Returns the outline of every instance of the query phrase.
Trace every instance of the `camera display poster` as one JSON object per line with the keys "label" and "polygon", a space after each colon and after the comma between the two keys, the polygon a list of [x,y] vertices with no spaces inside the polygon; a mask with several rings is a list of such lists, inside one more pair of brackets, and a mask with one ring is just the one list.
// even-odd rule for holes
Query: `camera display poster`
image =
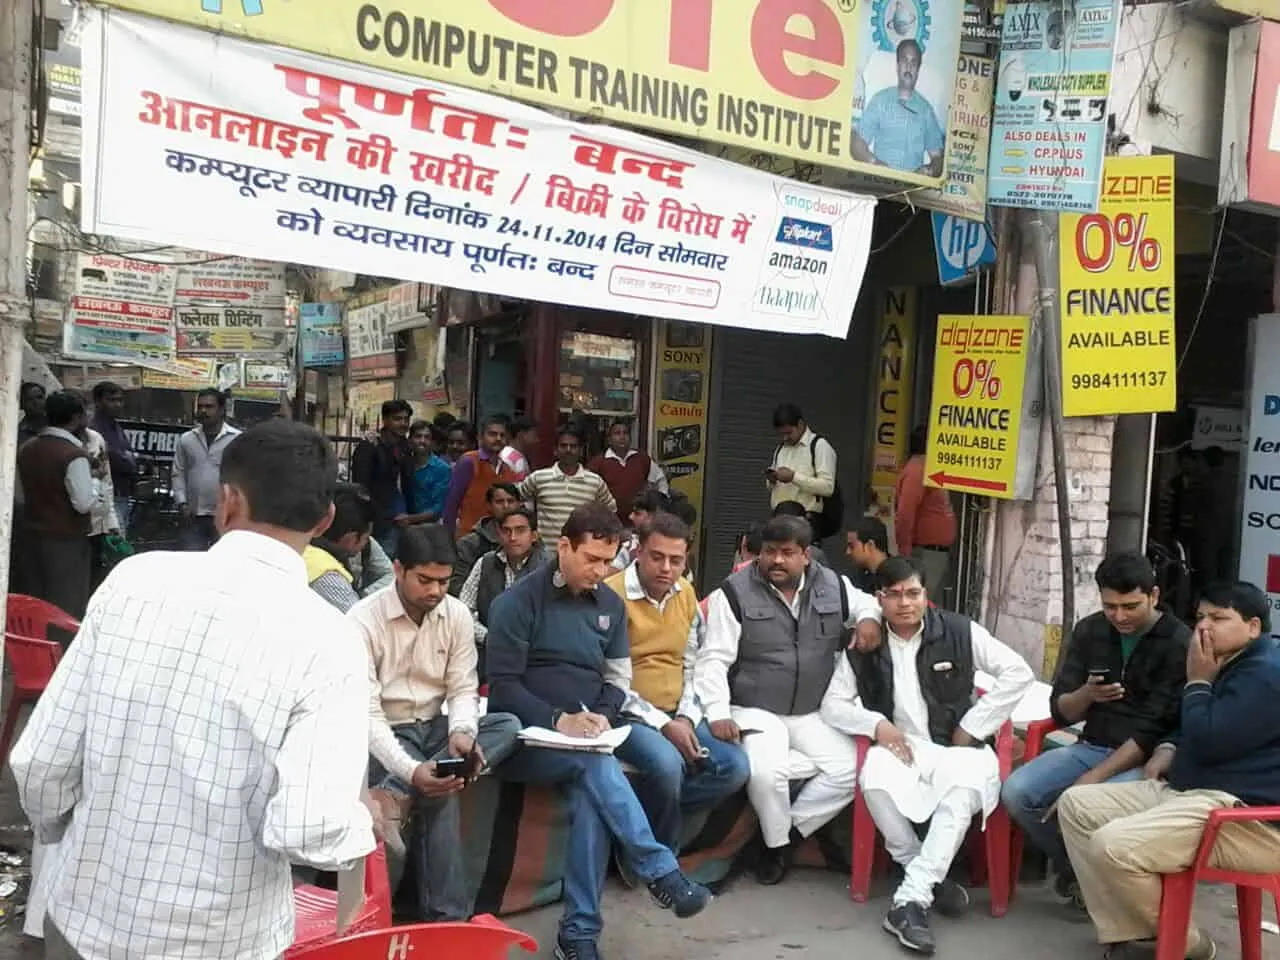
{"label": "camera display poster", "polygon": [[710,383],[712,330],[709,326],[675,321],[659,322],[656,338],[657,350],[656,406],[654,419],[654,440],[650,447],[653,458],[661,465],[673,489],[684,493],[702,516],[707,439],[706,435]]}

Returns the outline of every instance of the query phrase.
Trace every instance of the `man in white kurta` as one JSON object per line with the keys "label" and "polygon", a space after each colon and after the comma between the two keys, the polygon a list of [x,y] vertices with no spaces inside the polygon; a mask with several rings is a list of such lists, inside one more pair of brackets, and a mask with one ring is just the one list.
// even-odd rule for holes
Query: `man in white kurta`
{"label": "man in white kurta", "polygon": [[[907,948],[931,954],[936,948],[928,917],[936,899],[939,913],[963,909],[969,899],[963,888],[945,879],[975,814],[989,815],[998,804],[1000,785],[997,756],[985,742],[994,736],[1034,681],[1033,673],[1021,657],[978,624],[958,614],[930,608],[919,571],[909,559],[898,557],[886,561],[880,569],[883,642],[877,650],[840,657],[821,709],[822,718],[837,730],[874,739],[859,778],[865,800],[889,853],[905,872],[883,926]],[[978,700],[972,688],[976,669],[995,676],[995,684]],[[922,843],[913,825],[929,821],[929,828]]]}

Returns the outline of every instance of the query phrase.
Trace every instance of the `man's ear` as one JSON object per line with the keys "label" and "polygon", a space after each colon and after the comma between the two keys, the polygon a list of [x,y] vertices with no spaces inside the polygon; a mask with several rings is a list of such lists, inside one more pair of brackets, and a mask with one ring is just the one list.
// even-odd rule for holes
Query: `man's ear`
{"label": "man's ear", "polygon": [[321,536],[327,531],[332,524],[336,511],[335,505],[330,501],[327,511],[318,524],[311,531],[310,536],[313,538]]}

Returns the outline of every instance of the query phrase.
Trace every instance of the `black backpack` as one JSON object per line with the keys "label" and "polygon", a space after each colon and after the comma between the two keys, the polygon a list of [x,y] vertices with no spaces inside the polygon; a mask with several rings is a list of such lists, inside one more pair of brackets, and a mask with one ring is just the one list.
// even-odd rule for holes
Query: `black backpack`
{"label": "black backpack", "polygon": [[[831,496],[821,498],[821,510],[813,516],[814,542],[823,540],[839,532],[843,526],[844,500],[838,479],[836,479]],[[824,437],[814,434],[809,446],[813,471],[816,477],[816,444]],[[775,465],[782,448],[778,446],[774,456]]]}

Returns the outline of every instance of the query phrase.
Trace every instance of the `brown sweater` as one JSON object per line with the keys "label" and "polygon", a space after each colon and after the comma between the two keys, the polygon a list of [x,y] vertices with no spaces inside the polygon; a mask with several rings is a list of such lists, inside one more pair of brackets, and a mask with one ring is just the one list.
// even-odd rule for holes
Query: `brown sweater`
{"label": "brown sweater", "polygon": [[43,435],[26,442],[19,450],[17,462],[25,500],[25,523],[31,532],[52,536],[67,537],[90,536],[90,515],[78,512],[73,506],[66,488],[66,474],[71,463],[77,459],[88,459],[84,449],[60,437]]}

